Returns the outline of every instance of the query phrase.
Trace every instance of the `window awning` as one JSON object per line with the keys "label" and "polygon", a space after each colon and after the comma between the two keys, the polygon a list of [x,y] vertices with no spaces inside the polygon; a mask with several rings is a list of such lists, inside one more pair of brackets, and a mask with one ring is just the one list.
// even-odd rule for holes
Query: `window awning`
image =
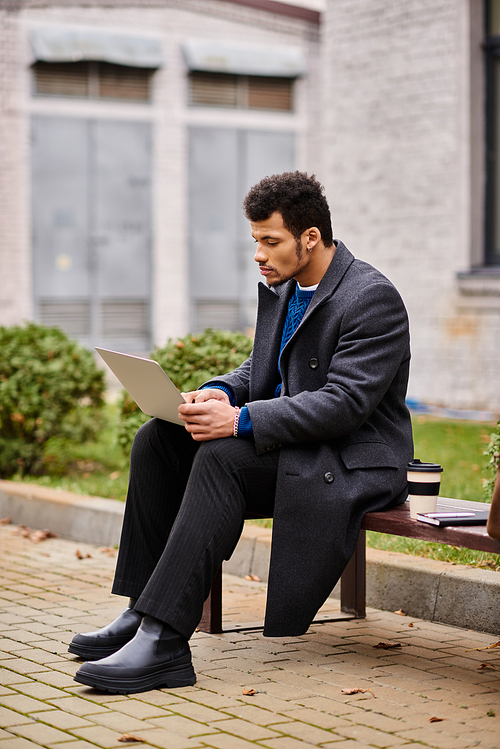
{"label": "window awning", "polygon": [[235,44],[211,40],[189,39],[181,43],[182,52],[187,66],[191,71],[201,71],[247,75],[297,78],[308,72],[304,54],[299,48],[283,46]]}
{"label": "window awning", "polygon": [[148,68],[157,68],[163,66],[163,58],[161,41],[158,37],[138,36],[106,32],[99,30],[86,30],[75,28],[42,26],[33,28],[29,31],[29,37],[35,61],[56,62],[73,62],[81,60],[101,61],[135,67]]}

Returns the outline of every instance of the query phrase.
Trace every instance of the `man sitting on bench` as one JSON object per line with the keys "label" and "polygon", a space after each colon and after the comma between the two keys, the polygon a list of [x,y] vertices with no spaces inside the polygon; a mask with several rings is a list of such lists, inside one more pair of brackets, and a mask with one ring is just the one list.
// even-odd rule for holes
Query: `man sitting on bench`
{"label": "man sitting on bench", "polygon": [[302,636],[333,588],[354,551],[364,514],[402,503],[407,496],[406,465],[412,458],[411,422],[405,402],[410,357],[407,315],[401,298],[389,280],[371,266],[355,258],[341,241],[333,241],[329,208],[321,185],[314,177],[296,171],[264,178],[245,196],[244,207],[256,245],[254,258],[267,284],[259,284],[259,303],[253,353],[240,367],[187,394],[178,412],[186,428],[154,418],[139,429],[132,448],[129,487],[113,592],[130,598],[128,606],[111,624],[95,632],[76,635],[68,650],[86,660],[75,677],[78,682],[112,693],[139,692],[154,688],[191,685],[196,682],[188,641],[197,626],[214,577],[224,559],[229,559],[241,534],[245,512],[274,517],[274,524],[264,636]]}

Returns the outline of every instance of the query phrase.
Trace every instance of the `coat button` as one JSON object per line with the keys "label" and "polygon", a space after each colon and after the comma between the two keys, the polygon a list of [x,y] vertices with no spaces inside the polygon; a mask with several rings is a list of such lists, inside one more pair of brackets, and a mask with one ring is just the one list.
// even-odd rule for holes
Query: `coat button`
{"label": "coat button", "polygon": [[332,482],[334,481],[334,477],[332,473],[331,472],[327,472],[326,474],[325,472],[324,479],[327,484],[333,483]]}
{"label": "coat button", "polygon": [[309,361],[309,365],[311,369],[315,369],[318,368],[319,364],[319,362],[317,358],[311,358]]}

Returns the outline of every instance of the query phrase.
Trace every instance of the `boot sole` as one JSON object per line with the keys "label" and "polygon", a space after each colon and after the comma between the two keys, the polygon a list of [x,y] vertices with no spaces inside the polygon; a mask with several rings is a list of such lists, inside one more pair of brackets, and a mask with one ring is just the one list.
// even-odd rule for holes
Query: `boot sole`
{"label": "boot sole", "polygon": [[132,639],[134,635],[131,635],[129,638],[118,644],[111,646],[97,648],[92,646],[88,646],[81,644],[77,644],[69,643],[68,652],[77,656],[83,660],[88,661],[94,661],[102,659],[113,654],[119,650]]}
{"label": "boot sole", "polygon": [[102,691],[113,694],[122,694],[137,693],[163,687],[168,688],[191,686],[196,683],[196,675],[192,666],[178,668],[166,667],[162,670],[156,670],[152,673],[134,677],[119,677],[89,674],[77,672],[74,678],[75,681]]}

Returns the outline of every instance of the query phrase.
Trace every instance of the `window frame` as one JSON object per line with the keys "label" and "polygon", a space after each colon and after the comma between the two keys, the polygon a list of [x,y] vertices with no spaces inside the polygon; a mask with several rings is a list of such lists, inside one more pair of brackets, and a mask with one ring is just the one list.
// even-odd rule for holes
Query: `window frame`
{"label": "window frame", "polygon": [[495,254],[495,221],[494,216],[496,191],[500,191],[500,164],[498,168],[499,184],[495,185],[495,160],[500,160],[500,134],[496,142],[495,133],[500,123],[500,95],[495,96],[495,72],[494,68],[496,61],[500,66],[500,35],[490,34],[490,16],[491,0],[485,0],[483,24],[484,32],[484,41],[483,45],[485,70],[485,138],[486,143],[485,154],[485,212],[484,235],[484,263],[485,267],[500,268],[500,251]]}

